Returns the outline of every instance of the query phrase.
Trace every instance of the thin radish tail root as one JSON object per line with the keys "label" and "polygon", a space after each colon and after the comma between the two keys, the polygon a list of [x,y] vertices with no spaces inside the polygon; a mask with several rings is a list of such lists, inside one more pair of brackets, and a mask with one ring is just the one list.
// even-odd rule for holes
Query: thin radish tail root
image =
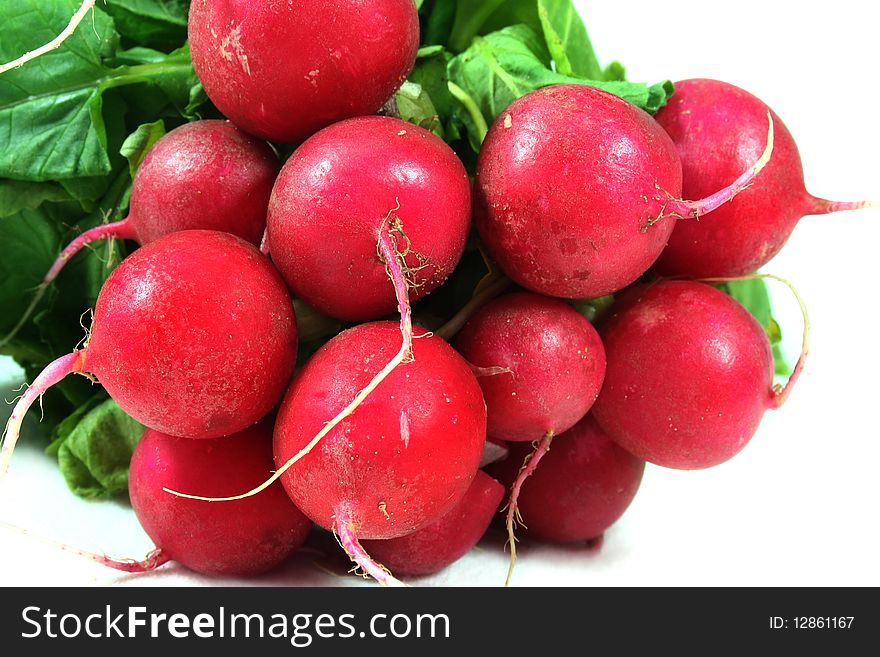
{"label": "thin radish tail root", "polygon": [[536,443],[533,451],[525,459],[517,477],[513,483],[507,507],[506,524],[510,549],[510,558],[508,570],[504,586],[509,588],[517,560],[515,528],[517,524],[524,526],[518,507],[518,500],[523,484],[535,471],[539,463],[549,450],[554,435],[554,431],[549,431],[541,440]]}
{"label": "thin radish tail root", "polygon": [[815,215],[828,214],[843,211],[848,211],[880,207],[880,201],[857,201],[853,202],[837,201],[832,201],[807,195],[807,203],[808,209],[805,214]]}
{"label": "thin radish tail root", "polygon": [[89,11],[94,7],[95,0],[84,0],[79,8],[63,31],[51,41],[40,47],[26,53],[20,57],[10,62],[0,65],[0,74],[12,69],[17,68],[34,59],[61,46],[64,41],[74,33],[76,29]]}
{"label": "thin radish tail root", "polygon": [[151,571],[171,561],[171,557],[159,547],[148,553],[145,559],[140,561],[132,559],[115,559],[103,554],[99,554],[78,548],[50,539],[37,535],[30,531],[5,522],[0,521],[0,527],[38,541],[48,545],[79,556],[113,569],[129,573],[143,573]]}
{"label": "thin radish tail root", "polygon": [[128,218],[117,222],[100,225],[81,234],[68,244],[55,261],[36,289],[30,303],[27,308],[11,331],[0,340],[0,348],[10,342],[27,322],[35,311],[50,285],[52,284],[69,260],[84,247],[95,241],[112,238],[127,239],[136,239]]}
{"label": "thin radish tail root", "polygon": [[401,346],[396,355],[388,362],[354,398],[354,399],[322,428],[311,441],[279,468],[263,483],[251,490],[241,494],[225,497],[209,497],[189,494],[163,487],[164,491],[178,497],[211,502],[221,502],[241,500],[262,492],[283,476],[290,468],[314,449],[323,438],[345,419],[350,416],[371,393],[401,364],[412,360],[413,329],[408,293],[409,285],[406,278],[407,269],[402,253],[396,244],[394,234],[404,235],[399,220],[393,216],[399,206],[387,214],[380,229],[377,248],[394,286],[400,317]]}
{"label": "thin radish tail root", "polygon": [[774,123],[772,117],[768,111],[768,126],[767,143],[763,153],[756,163],[744,172],[730,185],[703,199],[697,200],[669,199],[665,201],[661,214],[648,222],[648,227],[663,219],[672,217],[679,219],[698,219],[705,214],[709,213],[731,200],[741,192],[748,188],[770,160],[774,145]]}
{"label": "thin radish tail root", "polygon": [[21,426],[26,414],[34,402],[38,400],[49,388],[59,382],[71,373],[83,373],[84,350],[78,350],[60,357],[48,365],[25,391],[18,400],[6,425],[0,444],[0,481],[6,475],[14,448],[20,436]]}
{"label": "thin radish tail root", "polygon": [[356,525],[349,513],[342,511],[337,513],[333,531],[338,541],[355,565],[355,571],[358,567],[367,577],[371,577],[383,586],[390,587],[407,587],[404,583],[393,577],[389,570],[372,559],[359,542],[356,535]]}
{"label": "thin radish tail root", "polygon": [[708,283],[725,283],[746,280],[754,280],[759,279],[776,281],[786,285],[795,298],[801,310],[804,325],[803,332],[801,352],[793,370],[788,380],[784,385],[778,384],[771,388],[770,395],[769,408],[775,410],[781,408],[788,399],[804,368],[810,345],[810,321],[806,303],[792,283],[786,279],[772,274],[759,273],[740,277],[718,278],[707,278],[699,280]]}

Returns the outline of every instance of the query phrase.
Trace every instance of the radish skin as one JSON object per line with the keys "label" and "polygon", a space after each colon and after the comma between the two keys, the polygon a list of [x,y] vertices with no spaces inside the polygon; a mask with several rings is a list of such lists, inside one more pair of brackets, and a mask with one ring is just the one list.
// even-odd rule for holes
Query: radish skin
{"label": "radish skin", "polygon": [[419,19],[413,0],[295,0],[263,0],[259,2],[195,0],[190,5],[188,32],[194,67],[208,96],[221,112],[250,134],[282,143],[297,144],[324,127],[349,117],[375,114],[402,84],[413,67],[419,45]]}
{"label": "radish skin", "polygon": [[[707,199],[682,201],[682,165],[675,145],[658,123],[645,112],[615,96],[585,85],[556,85],[530,93],[511,104],[492,125],[478,158],[475,192],[475,224],[487,249],[508,276],[525,288],[551,296],[579,299],[599,297],[616,292],[635,281],[653,264],[666,245],[678,217],[701,215],[738,195],[755,179],[770,156],[774,142],[765,139],[763,152],[736,173],[746,172],[734,182],[712,189]],[[768,135],[767,115],[763,116],[764,135]]]}
{"label": "radish skin", "polygon": [[[449,510],[462,496],[476,473],[485,440],[485,406],[478,384],[466,364],[444,341],[418,330],[414,334],[412,359],[397,366],[356,408],[280,478],[297,506],[323,528],[332,529],[342,513],[356,526],[359,539],[393,538],[413,532]],[[279,468],[308,444],[315,428],[324,424],[332,408],[343,406],[371,381],[371,362],[388,362],[399,328],[389,322],[374,322],[346,330],[319,350],[300,372],[282,403],[275,429],[276,461]]]}
{"label": "radish skin", "polygon": [[111,239],[134,240],[143,246],[173,232],[195,229],[214,230],[232,233],[258,246],[265,231],[267,208],[272,187],[280,166],[277,156],[267,144],[244,133],[228,121],[203,120],[189,123],[174,129],[157,141],[144,158],[133,181],[128,216],[123,220],[97,226],[80,234],[65,247],[42,279],[28,307],[12,330],[0,340],[0,347],[12,340],[31,317],[48,289],[68,262],[83,248],[98,240]]}
{"label": "radish skin", "polygon": [[671,280],[635,287],[619,298],[599,328],[606,350],[608,364],[605,383],[591,413],[611,438],[638,457],[661,466],[682,469],[708,468],[728,460],[744,448],[754,434],[766,410],[779,407],[781,397],[789,395],[792,386],[780,389],[773,386],[774,365],[771,347],[763,328],[741,304],[717,289],[701,282]]}
{"label": "radish skin", "polygon": [[280,167],[278,159],[267,144],[244,133],[228,121],[203,120],[185,124],[169,132],[156,142],[146,155],[133,181],[129,216],[120,221],[98,226],[79,235],[62,252],[42,281],[43,286],[52,283],[66,263],[85,246],[95,241],[110,238],[135,240],[142,246],[173,232],[192,229],[217,230],[234,234],[258,246],[265,230],[265,217],[273,183]]}
{"label": "radish skin", "polygon": [[93,374],[126,413],[143,424],[168,434],[198,438],[214,438],[238,432],[262,419],[281,398],[293,372],[298,347],[294,308],[281,278],[264,256],[252,245],[232,235],[211,231],[183,231],[170,234],[140,249],[123,261],[108,278],[98,296],[93,325],[85,347],[52,363],[19,401],[6,427],[2,456],[3,467],[7,466],[26,410],[47,388],[71,372]]}
{"label": "radish skin", "polygon": [[374,320],[395,310],[395,290],[387,284],[387,274],[382,260],[376,257],[376,241],[383,224],[390,218],[401,224],[399,251],[408,280],[410,301],[415,302],[443,283],[456,267],[464,250],[471,223],[471,191],[466,169],[451,148],[429,131],[395,118],[376,116],[346,120],[322,130],[299,147],[283,167],[272,192],[268,215],[268,249],[294,295],[328,316],[350,321]]}
{"label": "radish skin", "polygon": [[[518,503],[526,538],[554,543],[570,543],[596,540],[617,521],[631,504],[639,488],[646,464],[619,446],[599,427],[592,415],[588,415],[570,430],[553,438],[552,448],[543,455],[541,466],[522,482]],[[512,443],[510,458],[490,466],[489,472],[503,483],[513,485],[522,472],[522,463],[534,449],[528,443]]]}
{"label": "radish skin", "polygon": [[599,335],[587,319],[563,301],[525,292],[518,292],[505,295],[487,304],[475,313],[456,338],[455,347],[475,369],[487,406],[488,435],[504,441],[536,441],[549,432],[558,434],[568,430],[585,415],[599,394],[605,374],[605,353]]}
{"label": "radish skin", "polygon": [[373,556],[398,575],[418,577],[434,574],[450,566],[474,547],[484,535],[497,511],[505,492],[504,487],[480,469],[465,495],[453,509],[429,525],[413,533],[396,539],[364,541],[364,547]]}
{"label": "radish skin", "polygon": [[713,213],[711,220],[677,223],[656,265],[656,270],[666,276],[711,277],[737,277],[755,272],[780,251],[802,216],[874,207],[873,202],[834,202],[812,196],[805,189],[802,164],[796,143],[782,120],[759,99],[734,85],[711,79],[690,79],[675,83],[675,92],[668,104],[656,114],[657,121],[671,137],[679,153],[683,165],[682,190],[686,197],[699,197],[709,193],[736,177],[737,173],[760,153],[768,113],[772,116],[776,132],[773,158],[743,193]]}
{"label": "radish skin", "polygon": [[168,496],[163,489],[167,487],[186,487],[207,494],[225,491],[229,486],[248,487],[263,480],[273,468],[271,423],[263,422],[236,434],[213,440],[196,440],[173,437],[148,429],[135,449],[130,469],[129,494],[138,521],[165,558],[175,561],[196,572],[210,575],[251,576],[271,570],[282,563],[304,543],[312,524],[292,503],[281,486],[277,484],[259,496],[220,506]]}

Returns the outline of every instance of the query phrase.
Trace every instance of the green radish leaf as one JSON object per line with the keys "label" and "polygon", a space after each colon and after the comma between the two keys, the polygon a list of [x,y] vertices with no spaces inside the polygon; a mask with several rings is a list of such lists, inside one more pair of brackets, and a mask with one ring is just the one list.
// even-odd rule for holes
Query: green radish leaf
{"label": "green radish leaf", "polygon": [[0,180],[0,218],[17,214],[23,210],[34,210],[47,201],[54,202],[67,201],[73,197],[58,183],[50,182],[34,182],[10,180]]}
{"label": "green radish leaf", "polygon": [[196,120],[203,117],[204,106],[210,102],[201,82],[198,82],[190,88],[189,93],[188,102],[183,111],[183,116],[189,120]]}
{"label": "green radish leaf", "polygon": [[164,123],[161,119],[151,123],[142,124],[130,135],[124,141],[120,149],[120,153],[128,162],[132,181],[138,169],[150,148],[166,133]]}
{"label": "green radish leaf", "polygon": [[432,132],[443,139],[444,133],[442,123],[430,96],[422,86],[410,81],[405,81],[395,96],[395,101],[400,118]]}
{"label": "green radish leaf", "polygon": [[486,34],[517,24],[525,24],[544,36],[547,47],[555,63],[555,70],[564,75],[606,81],[624,81],[626,69],[618,62],[613,62],[603,70],[599,65],[586,29],[571,0],[507,0],[483,23],[479,33]]}
{"label": "green radish leaf", "polygon": [[113,18],[118,31],[124,38],[141,45],[165,49],[175,48],[187,38],[187,22],[190,0],[106,0],[106,6],[102,6]]}
{"label": "green radish leaf", "polygon": [[419,48],[417,52],[417,61],[420,60],[434,57],[446,50],[442,45],[428,45]]}
{"label": "green radish leaf", "polygon": [[107,394],[103,391],[94,395],[56,425],[49,435],[50,444],[45,448],[45,453],[50,456],[57,456],[59,449],[63,443],[84,417],[92,410],[108,399]]}
{"label": "green radish leaf", "polygon": [[[505,4],[506,0],[457,0],[454,21],[448,41],[448,48],[454,52],[462,52],[470,46],[475,36],[479,34],[485,23],[499,7]],[[447,3],[452,4],[451,0]]]}
{"label": "green radish leaf", "polygon": [[144,427],[124,413],[113,400],[108,399],[95,406],[90,400],[57,428],[54,441],[46,451],[57,456],[61,471],[69,488],[78,496],[91,499],[113,497],[127,492],[129,466],[134,449],[144,432]]}
{"label": "green radish leaf", "polygon": [[578,300],[569,300],[568,303],[593,324],[602,319],[602,318],[612,306],[615,299],[613,295],[608,295],[594,299]]}
{"label": "green radish leaf", "polygon": [[[4,246],[4,257],[0,259],[0,341],[0,353],[12,356],[20,365],[28,369],[29,380],[59,354],[68,352],[82,340],[81,315],[94,305],[99,291],[115,263],[121,260],[123,245],[119,240],[100,242],[81,252],[66,265],[63,273],[41,298],[34,312],[12,340],[6,341],[6,337],[27,310],[39,289],[41,280],[65,245],[73,236],[106,220],[119,220],[130,184],[130,175],[126,166],[121,169],[110,183],[107,192],[91,213],[85,214],[77,203],[69,202],[56,203],[45,202],[35,209],[27,209],[0,219],[0,241]],[[60,387],[79,388],[74,397],[79,400],[81,390],[92,388],[82,377],[68,377]]]}
{"label": "green radish leaf", "polygon": [[747,309],[765,329],[769,327],[772,321],[772,308],[767,285],[763,279],[749,279],[729,282],[721,285],[721,289],[735,299]]}
{"label": "green radish leaf", "polygon": [[449,80],[447,71],[448,63],[452,55],[441,46],[434,46],[421,49],[419,53],[413,70],[408,79],[421,86],[430,97],[437,111],[441,117],[449,117],[457,107],[456,102],[449,90],[448,85]]}
{"label": "green radish leaf", "polygon": [[[124,106],[110,107],[113,98],[104,99],[107,90],[129,85],[153,86],[147,94],[159,108],[172,105],[182,111],[190,101],[192,87],[196,81],[188,51],[184,48],[146,63],[113,67],[109,65],[118,48],[119,37],[109,16],[96,7],[93,17],[82,22],[71,36],[58,48],[18,68],[0,75],[0,177],[38,182],[104,177],[111,173],[118,146],[112,143],[113,122],[121,124]],[[51,40],[62,31],[80,4],[77,0],[59,0],[49,3],[39,0],[0,3],[0,22],[4,27],[4,36],[0,43],[0,58],[8,61]],[[102,183],[94,180],[79,182],[67,190],[87,205],[103,194]],[[143,93],[137,100],[145,101]]]}
{"label": "green radish leaf", "polygon": [[[83,212],[77,203],[44,203],[36,209],[25,209],[16,214],[0,218],[0,242],[5,247],[0,263],[0,341],[6,342],[0,348],[0,353],[10,356],[26,371],[26,380],[32,381],[46,365],[60,354],[68,352],[82,339],[84,333],[79,324],[79,316],[90,306],[82,288],[86,285],[85,263],[81,256],[68,265],[70,272],[65,271],[64,289],[51,288],[40,300],[35,312],[11,340],[4,340],[31,304],[41,279],[58,254],[69,233],[63,226]],[[43,396],[42,404],[47,427],[61,419],[94,393],[91,384],[83,377],[67,377]],[[44,334],[43,325],[50,327],[51,334]]]}
{"label": "green radish leaf", "polygon": [[490,16],[481,26],[479,34],[484,35],[514,25],[522,24],[527,25],[539,34],[543,31],[538,10],[538,0],[505,0]]}
{"label": "green radish leaf", "polygon": [[[102,114],[102,85],[109,72],[102,62],[117,49],[119,38],[108,15],[96,9],[58,49],[0,75],[0,177],[38,181],[57,180],[109,174],[111,167],[106,150],[106,134]],[[0,4],[0,22],[3,26],[3,37],[0,41],[0,60],[9,61],[50,41],[64,29],[80,5],[79,0],[60,0],[48,3],[43,0],[22,0]]]}
{"label": "green radish leaf", "polygon": [[771,344],[778,344],[781,342],[782,338],[781,328],[775,319],[771,318],[769,325],[766,328],[767,335],[771,342]]}
{"label": "green radish leaf", "polygon": [[461,128],[464,127],[472,141],[471,147],[475,149],[479,147],[480,135],[484,134],[488,127],[475,102],[464,91],[449,84],[448,65],[453,55],[441,46],[428,46],[420,49],[415,66],[409,78],[409,82],[418,84],[430,98],[439,120],[439,125],[435,132],[451,143],[461,139]]}
{"label": "green radish leaf", "polygon": [[106,139],[106,148],[111,167],[110,175],[92,176],[60,180],[60,184],[70,196],[79,202],[83,209],[88,213],[95,209],[96,204],[106,193],[113,179],[113,175],[124,167],[125,159],[120,155],[119,150],[127,134],[127,130],[125,124],[126,106],[115,90],[105,94],[103,98],[104,120]]}
{"label": "green radish leaf", "polygon": [[192,67],[189,48],[185,45],[167,55],[157,50],[139,47],[119,52],[111,61],[118,71],[147,71],[148,75],[137,84],[127,84],[117,90],[129,105],[130,121],[139,124],[153,122],[157,117],[166,119],[168,127],[176,127],[182,118],[190,120],[198,118],[197,111],[208,99]]}
{"label": "green radish leaf", "polygon": [[782,331],[779,325],[772,315],[772,305],[767,285],[764,279],[749,279],[725,283],[718,286],[722,290],[742,304],[756,319],[765,330],[773,350],[776,374],[783,376],[789,375],[792,370],[788,361],[781,350]]}
{"label": "green radish leaf", "polygon": [[422,4],[421,13],[421,36],[423,44],[446,44],[449,39],[456,13],[456,4],[451,0],[428,0]]}
{"label": "green radish leaf", "polygon": [[563,75],[572,76],[595,80],[605,79],[588,36],[586,29],[571,0],[537,0],[538,15],[549,51],[556,64],[556,71]]}
{"label": "green radish leaf", "polygon": [[672,85],[668,81],[651,86],[631,82],[587,80],[566,76],[551,70],[551,57],[541,37],[527,25],[515,25],[482,37],[478,36],[468,50],[450,61],[448,71],[450,80],[472,98],[487,121],[494,121],[509,104],[529,92],[555,84],[587,84],[614,94],[647,111],[654,112],[665,104],[672,91]]}
{"label": "green radish leaf", "polygon": [[[59,227],[65,220],[72,217],[72,212],[63,212],[61,204],[47,204],[39,208],[24,208],[17,212],[0,217],[0,241],[3,245],[3,256],[0,260],[0,307],[3,311],[0,315],[0,337],[9,332],[29,305],[34,291],[60,251],[63,231]],[[28,344],[21,346],[27,351],[34,350],[34,359],[39,360],[52,356],[39,342],[39,335],[28,335],[24,332],[19,334]],[[29,360],[10,352],[8,344],[3,352],[14,357],[21,364]]]}
{"label": "green radish leaf", "polygon": [[619,62],[613,61],[603,70],[602,79],[608,81],[624,81],[626,78],[626,68]]}

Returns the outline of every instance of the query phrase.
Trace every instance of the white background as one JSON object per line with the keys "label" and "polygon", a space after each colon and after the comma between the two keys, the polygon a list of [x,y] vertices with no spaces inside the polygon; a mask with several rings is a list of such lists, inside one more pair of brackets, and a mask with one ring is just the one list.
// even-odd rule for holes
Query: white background
{"label": "white background", "polygon": [[[795,280],[809,306],[812,322],[812,349],[805,373],[785,409],[769,413],[751,444],[731,462],[703,472],[679,472],[648,466],[641,490],[625,517],[607,533],[604,549],[597,553],[575,548],[523,546],[514,585],[879,585],[880,581],[878,520],[880,440],[877,418],[878,325],[876,252],[880,241],[880,209],[804,219],[782,253],[764,269]],[[601,60],[622,60],[632,80],[656,81],[665,78],[714,77],[738,84],[765,100],[783,118],[800,146],[809,191],[838,201],[880,197],[880,144],[877,28],[880,18],[876,2],[792,3],[746,0],[731,4],[692,0],[660,2],[578,2]],[[0,519],[83,548],[140,558],[152,547],[126,504],[77,500],[67,490],[53,461],[42,454],[36,439],[17,450],[9,478],[0,485]],[[235,583],[196,577],[174,564],[147,576],[124,576],[0,527],[0,549],[4,563],[0,583],[7,585],[91,584],[150,585]],[[503,582],[507,560],[496,537],[441,574],[415,584],[498,585]],[[329,575],[314,565],[314,554],[304,554],[280,571],[256,581],[260,584],[360,584],[356,578]],[[797,354],[801,321],[795,304],[782,289],[774,294],[789,353]]]}

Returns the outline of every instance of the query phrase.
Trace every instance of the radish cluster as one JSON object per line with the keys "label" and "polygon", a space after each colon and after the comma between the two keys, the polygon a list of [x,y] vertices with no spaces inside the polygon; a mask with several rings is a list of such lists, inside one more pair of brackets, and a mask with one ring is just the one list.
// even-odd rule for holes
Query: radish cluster
{"label": "radish cluster", "polygon": [[[423,127],[376,113],[412,71],[419,41],[418,17],[412,0],[237,3],[196,0],[191,4],[189,33],[195,67],[211,100],[231,121],[203,120],[175,129],[154,146],[136,175],[129,218],[85,233],[63,252],[45,280],[48,285],[75,251],[96,238],[125,237],[143,245],[120,264],[103,285],[85,345],[55,360],[24,393],[10,418],[0,459],[5,472],[25,413],[46,389],[71,373],[95,377],[124,411],[147,427],[131,463],[130,495],[134,511],[157,549],[146,562],[104,562],[126,570],[152,569],[171,560],[203,574],[249,576],[277,567],[303,544],[313,524],[332,533],[362,572],[385,584],[437,572],[468,553],[503,511],[512,556],[519,523],[523,539],[559,543],[595,541],[624,514],[639,489],[646,463],[677,469],[707,468],[728,461],[750,442],[766,410],[781,407],[802,368],[804,353],[787,385],[775,385],[772,348],[764,327],[739,303],[712,284],[751,274],[777,253],[802,215],[859,207],[816,199],[805,192],[796,145],[781,120],[759,100],[728,83],[685,80],[656,118],[614,95],[583,84],[556,85],[526,94],[503,111],[488,131],[471,179],[451,146]],[[484,251],[495,280],[515,285],[482,286],[446,325],[411,307],[454,277],[469,240]],[[302,359],[293,299],[348,325]],[[571,302],[610,296],[615,301],[594,326]],[[265,139],[296,145],[283,166]],[[503,455],[483,471],[487,454]]]}

